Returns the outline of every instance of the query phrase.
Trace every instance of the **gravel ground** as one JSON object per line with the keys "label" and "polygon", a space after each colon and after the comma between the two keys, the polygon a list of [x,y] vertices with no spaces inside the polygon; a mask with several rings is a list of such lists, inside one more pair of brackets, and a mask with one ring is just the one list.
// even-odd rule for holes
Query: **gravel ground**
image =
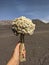
{"label": "gravel ground", "polygon": [[[22,63],[19,64],[21,65],[49,65],[49,30],[44,30],[46,31],[41,30],[36,32],[36,29],[34,33],[32,36],[30,36],[26,35],[25,38],[25,43],[27,54],[27,61]],[[12,29],[0,29],[0,65],[6,65],[9,60],[11,57],[14,49],[16,45],[19,40],[19,36],[15,36],[11,30]]]}

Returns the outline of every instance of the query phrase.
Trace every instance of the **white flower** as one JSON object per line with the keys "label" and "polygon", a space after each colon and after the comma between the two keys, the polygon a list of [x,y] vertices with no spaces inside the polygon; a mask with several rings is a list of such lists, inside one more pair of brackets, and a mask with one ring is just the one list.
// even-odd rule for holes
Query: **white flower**
{"label": "white flower", "polygon": [[[20,17],[15,19],[12,24],[15,30],[19,33],[28,34],[32,35],[35,29],[35,24],[33,24],[32,20],[29,19],[23,16]],[[15,25],[15,26],[14,27],[14,25]]]}

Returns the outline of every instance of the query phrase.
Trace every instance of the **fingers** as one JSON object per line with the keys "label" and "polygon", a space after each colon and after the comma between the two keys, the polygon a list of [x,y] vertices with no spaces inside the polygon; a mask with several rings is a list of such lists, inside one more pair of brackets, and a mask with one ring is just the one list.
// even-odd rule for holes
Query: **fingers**
{"label": "fingers", "polygon": [[16,50],[19,51],[20,43],[18,43],[15,48],[15,52]]}
{"label": "fingers", "polygon": [[18,43],[15,48],[14,50],[13,57],[17,60],[19,60],[19,49],[20,43]]}
{"label": "fingers", "polygon": [[[23,58],[26,58],[26,52],[24,44],[22,47],[21,45],[23,44],[19,43],[18,43],[15,48],[14,50],[14,54],[13,55],[15,59],[20,59],[21,54]],[[21,48],[20,49],[20,47],[21,47]]]}

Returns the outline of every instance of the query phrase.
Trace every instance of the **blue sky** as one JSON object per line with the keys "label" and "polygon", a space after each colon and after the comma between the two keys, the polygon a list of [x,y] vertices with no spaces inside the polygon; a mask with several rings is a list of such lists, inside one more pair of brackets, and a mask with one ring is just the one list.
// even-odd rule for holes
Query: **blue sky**
{"label": "blue sky", "polygon": [[25,16],[31,19],[39,19],[44,21],[45,22],[49,22],[49,0],[0,0],[0,20],[11,20],[20,16]]}

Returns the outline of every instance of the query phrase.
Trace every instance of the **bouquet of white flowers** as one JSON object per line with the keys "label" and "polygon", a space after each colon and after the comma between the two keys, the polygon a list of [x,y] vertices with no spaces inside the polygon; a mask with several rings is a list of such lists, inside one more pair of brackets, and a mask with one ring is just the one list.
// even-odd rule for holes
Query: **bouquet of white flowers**
{"label": "bouquet of white flowers", "polygon": [[32,20],[29,19],[23,16],[22,16],[18,18],[17,17],[14,21],[13,19],[12,28],[13,30],[14,28],[17,33],[28,34],[32,35],[35,29],[35,24],[33,24]]}
{"label": "bouquet of white flowers", "polygon": [[25,59],[22,55],[22,50],[24,46],[24,35],[27,34],[32,35],[35,29],[35,24],[33,24],[33,22],[29,19],[23,16],[20,17],[15,19],[14,19],[12,23],[12,29],[14,33],[19,34],[20,34],[20,44],[21,42],[20,49],[20,62],[26,61],[26,57]]}

